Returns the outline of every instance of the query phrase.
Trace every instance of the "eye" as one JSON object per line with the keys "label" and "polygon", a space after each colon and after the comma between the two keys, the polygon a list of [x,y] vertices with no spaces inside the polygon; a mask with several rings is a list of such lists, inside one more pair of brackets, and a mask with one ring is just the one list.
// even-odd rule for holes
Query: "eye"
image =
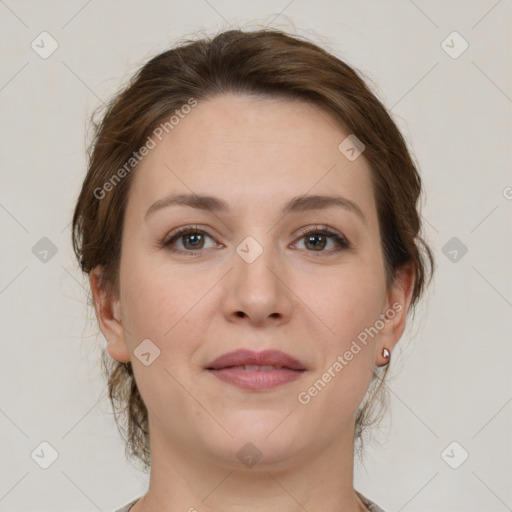
{"label": "eye", "polygon": [[[189,253],[194,254],[194,251],[199,251],[205,248],[205,239],[208,238],[214,240],[205,232],[195,227],[190,226],[188,227],[181,228],[171,233],[162,243],[161,245],[174,252]],[[175,248],[175,242],[181,242],[183,248]]]}
{"label": "eye", "polygon": [[[337,232],[332,230],[326,226],[309,228],[301,233],[301,240],[304,239],[304,245],[308,252],[337,252],[345,249],[349,249],[350,245],[346,239]],[[334,245],[334,250],[324,250],[329,241]]]}
{"label": "eye", "polygon": [[[326,226],[316,226],[316,227],[304,229],[301,233],[300,240],[304,240],[304,247],[309,252],[331,253],[352,248],[350,244],[342,235]],[[205,247],[205,240],[209,239],[214,242],[210,247],[221,246],[213,241],[213,238],[204,231],[195,226],[188,226],[176,230],[168,235],[164,240],[161,245],[171,251],[178,253],[185,253],[192,255],[209,247]],[[328,246],[329,242],[335,247],[330,250],[323,250]],[[176,246],[178,242],[181,243],[181,248]]]}

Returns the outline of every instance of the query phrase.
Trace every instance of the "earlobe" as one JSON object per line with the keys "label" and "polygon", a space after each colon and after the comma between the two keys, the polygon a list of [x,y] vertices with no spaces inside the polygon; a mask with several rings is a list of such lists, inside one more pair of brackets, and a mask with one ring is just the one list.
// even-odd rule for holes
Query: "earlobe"
{"label": "earlobe", "polygon": [[108,294],[102,285],[102,271],[101,267],[96,267],[91,272],[89,277],[90,285],[93,296],[94,306],[99,327],[107,341],[107,349],[112,358],[120,362],[126,362],[130,361],[130,354],[126,342],[124,329],[122,323],[122,318],[119,298],[114,297]]}
{"label": "earlobe", "polygon": [[376,366],[383,366],[389,363],[392,356],[393,349],[400,339],[405,329],[406,319],[407,314],[411,301],[415,278],[414,266],[411,264],[407,264],[397,271],[397,275],[391,289],[388,294],[386,302],[386,309],[382,312],[385,316],[384,326],[380,334],[379,340],[378,353],[376,359]]}

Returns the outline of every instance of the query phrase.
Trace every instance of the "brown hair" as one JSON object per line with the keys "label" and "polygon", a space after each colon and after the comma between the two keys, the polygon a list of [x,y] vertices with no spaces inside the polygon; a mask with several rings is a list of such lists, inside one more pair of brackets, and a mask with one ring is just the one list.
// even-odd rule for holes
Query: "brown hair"
{"label": "brown hair", "polygon": [[[98,265],[102,270],[101,288],[117,297],[119,290],[119,264],[124,211],[133,173],[126,166],[136,153],[159,124],[193,99],[200,102],[226,92],[298,98],[332,113],[346,129],[365,145],[364,156],[371,166],[388,287],[393,283],[398,269],[407,262],[414,266],[415,276],[410,312],[422,294],[428,273],[432,277],[434,262],[431,250],[420,236],[421,222],[418,206],[421,189],[421,180],[403,137],[387,111],[354,69],[325,50],[299,36],[291,36],[274,28],[254,31],[230,30],[209,38],[185,42],[152,58],[135,75],[130,82],[107,106],[90,147],[88,170],[74,211],[72,233],[73,247],[83,272],[88,274]],[[136,384],[131,364],[114,361],[103,349],[102,362],[117,425],[122,436],[119,419],[124,418],[127,432],[126,453],[143,462],[146,468],[151,464],[147,411]],[[363,429],[381,418],[374,410],[377,403],[383,411],[383,385],[389,365],[376,368],[366,398],[371,397],[357,412],[355,438],[361,442]],[[123,167],[122,178],[106,191],[105,184]]]}

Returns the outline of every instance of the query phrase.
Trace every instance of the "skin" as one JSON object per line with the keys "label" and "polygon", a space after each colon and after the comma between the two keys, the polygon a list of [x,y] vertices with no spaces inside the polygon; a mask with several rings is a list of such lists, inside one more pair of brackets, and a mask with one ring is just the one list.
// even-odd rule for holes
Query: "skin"
{"label": "skin", "polygon": [[[99,284],[99,267],[90,276],[99,325],[108,342],[108,352],[115,360],[132,363],[138,387],[148,410],[153,461],[148,492],[131,510],[137,512],[163,510],[246,511],[284,511],[321,510],[353,512],[366,509],[353,490],[354,415],[369,387],[373,366],[388,363],[381,355],[384,347],[391,351],[402,335],[414,279],[411,267],[404,267],[391,289],[387,289],[370,167],[363,155],[351,162],[337,148],[348,135],[329,113],[301,101],[227,94],[199,103],[144,159],[136,170],[128,199],[123,230],[119,297],[105,295]],[[308,370],[297,380],[266,391],[248,391],[219,380],[204,368],[212,359],[241,347],[253,350],[279,349],[299,359]],[[386,324],[308,404],[298,403],[298,393],[307,390],[343,354],[362,331],[373,324],[396,303],[403,306]],[[170,193],[189,193],[214,195],[227,201],[231,213],[215,213],[186,206],[171,206],[144,217],[151,204]],[[349,210],[337,207],[280,215],[281,208],[290,198],[306,194],[340,195],[356,203],[364,214],[365,221]],[[316,247],[298,230],[325,224],[349,240],[350,248],[338,250],[335,241],[318,235]],[[206,234],[202,242],[183,235],[173,246],[189,253],[180,254],[162,246],[163,239],[178,227],[195,226]],[[247,236],[252,236],[264,250],[254,262],[248,264],[235,250]],[[133,353],[143,339],[149,339],[160,349],[160,356],[146,367]],[[242,464],[236,454],[249,441],[263,454],[251,469]]]}

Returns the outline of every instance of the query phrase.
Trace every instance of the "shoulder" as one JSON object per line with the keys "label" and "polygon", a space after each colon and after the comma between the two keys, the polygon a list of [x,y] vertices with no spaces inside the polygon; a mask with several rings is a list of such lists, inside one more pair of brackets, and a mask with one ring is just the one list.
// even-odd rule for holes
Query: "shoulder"
{"label": "shoulder", "polygon": [[[360,493],[356,491],[357,494],[370,511],[371,512],[385,512],[383,509]],[[114,512],[129,512],[130,508],[137,502],[139,498],[137,498]]]}
{"label": "shoulder", "polygon": [[128,512],[130,509],[140,498],[137,498],[114,512]]}
{"label": "shoulder", "polygon": [[356,491],[357,494],[361,500],[369,510],[371,512],[386,512],[386,511],[377,505],[377,504],[370,500],[360,493]]}

